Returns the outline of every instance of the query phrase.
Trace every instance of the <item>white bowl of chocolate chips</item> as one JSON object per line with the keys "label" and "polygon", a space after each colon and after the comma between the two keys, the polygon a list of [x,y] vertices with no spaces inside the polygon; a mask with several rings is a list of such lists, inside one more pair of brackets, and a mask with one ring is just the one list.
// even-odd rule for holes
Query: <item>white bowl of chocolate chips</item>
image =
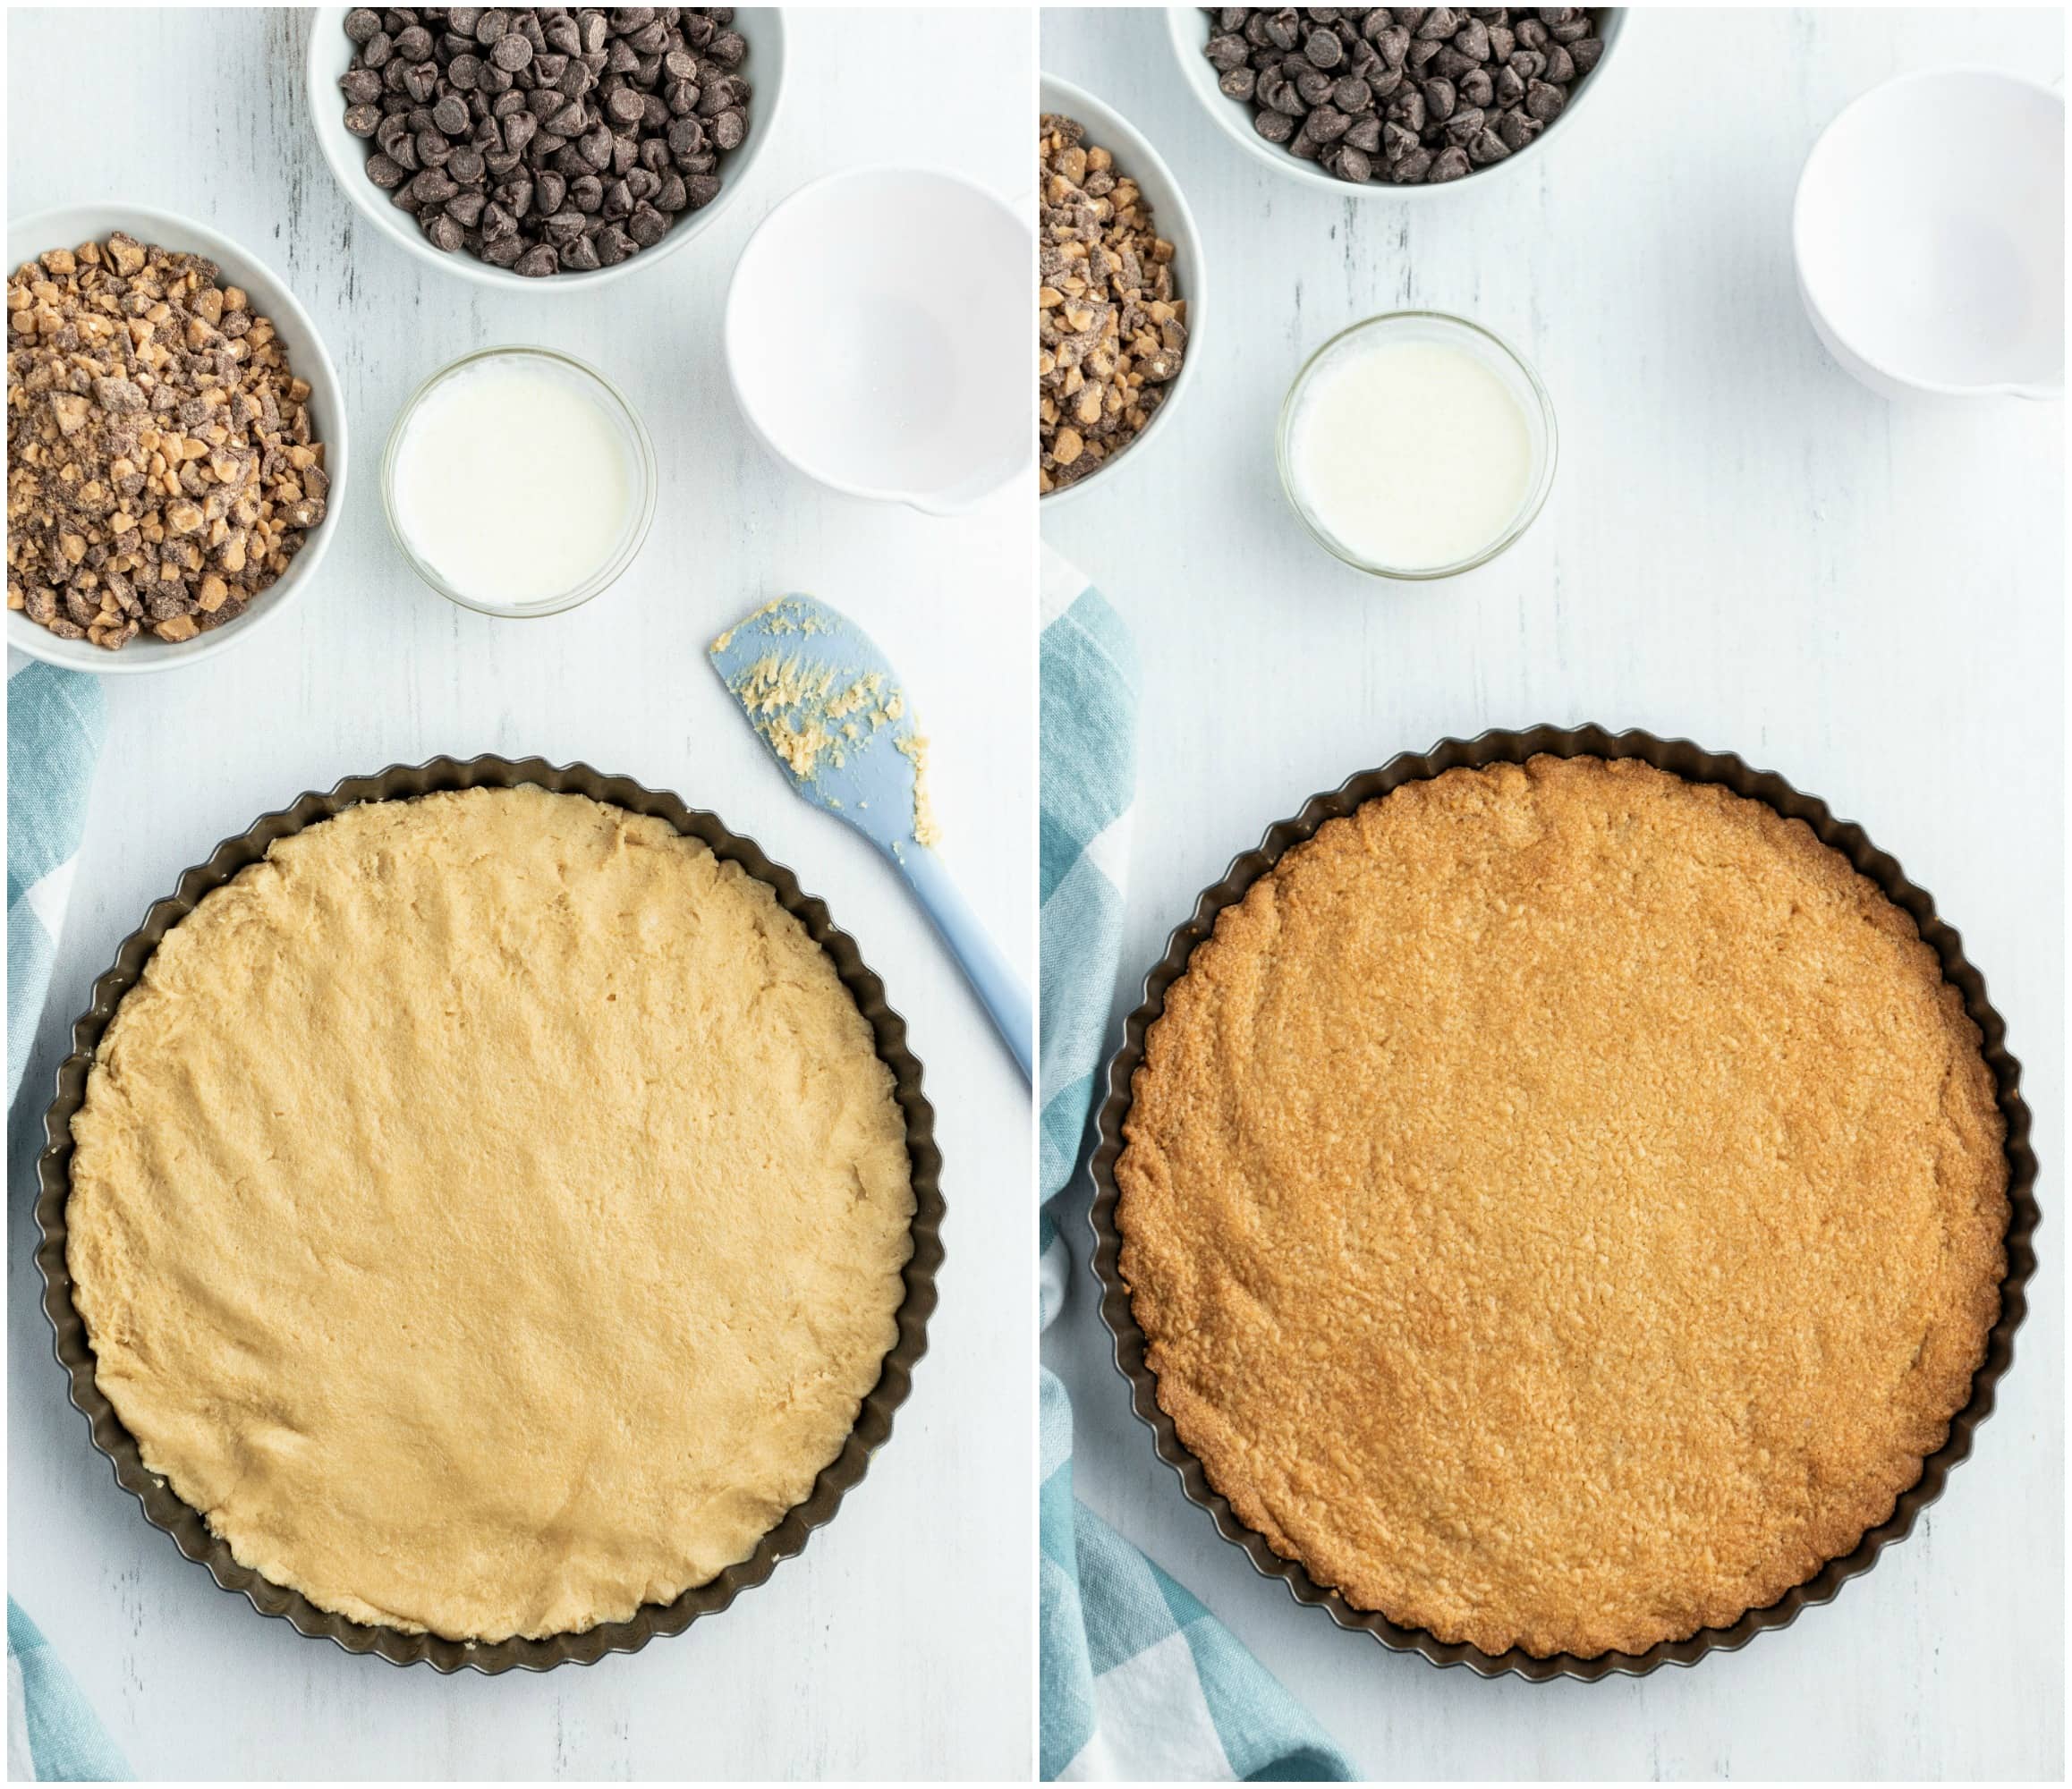
{"label": "white bowl of chocolate chips", "polygon": [[348,199],[376,230],[412,255],[479,284],[557,291],[587,290],[655,264],[709,227],[745,183],[775,124],[785,71],[785,24],[779,8],[704,9],[390,9],[325,7],[308,13],[307,98],[316,139]]}
{"label": "white bowl of chocolate chips", "polygon": [[1419,199],[1468,186],[1535,157],[1544,138],[1567,130],[1576,107],[1597,92],[1625,25],[1626,8],[1497,9],[1421,8],[1270,9],[1175,7],[1166,9],[1173,51],[1190,90],[1233,142],[1283,175],[1336,196],[1380,195]]}

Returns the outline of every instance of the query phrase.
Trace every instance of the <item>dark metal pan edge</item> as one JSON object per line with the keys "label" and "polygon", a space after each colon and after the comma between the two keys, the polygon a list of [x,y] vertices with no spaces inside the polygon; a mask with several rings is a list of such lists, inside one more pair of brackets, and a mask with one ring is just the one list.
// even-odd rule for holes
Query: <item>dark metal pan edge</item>
{"label": "dark metal pan edge", "polygon": [[[447,756],[343,780],[327,792],[307,792],[284,809],[265,814],[180,876],[172,894],[154,903],[93,985],[89,1007],[72,1025],[72,1050],[59,1066],[38,1165],[37,1264],[44,1282],[42,1303],[74,1405],[87,1419],[92,1441],[152,1526],[163,1530],[225,1591],[243,1596],[259,1614],[284,1618],[301,1633],[403,1666],[422,1661],[444,1674],[469,1668],[491,1675],[514,1668],[539,1671],[633,1650],[724,1609],[800,1551],[862,1479],[908,1394],[936,1301],[944,1209],[933,1110],[922,1090],[922,1065],[906,1046],[906,1026],[851,937],[835,925],[823,901],[802,891],[794,873],[709,812],[690,807],[678,796],[578,762],[558,767],[539,758],[514,760],[492,754],[464,760]],[[64,1224],[72,1146],[70,1128],[100,1035],[159,940],[208,892],[263,857],[269,844],[358,803],[453,790],[522,784],[580,794],[667,821],[768,886],[834,960],[839,977],[872,1027],[879,1056],[892,1071],[906,1126],[916,1207],[896,1340],[839,1454],[819,1474],[810,1495],[764,1537],[750,1557],[666,1605],[645,1605],[630,1618],[576,1633],[480,1644],[352,1622],[239,1564],[199,1514],[144,1466],[137,1446],[95,1382],[92,1352],[72,1300]]]}
{"label": "dark metal pan edge", "polygon": [[[1416,1652],[1439,1666],[1462,1666],[1483,1677],[1514,1675],[1535,1681],[1645,1675],[1666,1665],[1691,1666],[1712,1652],[1739,1649],[1761,1632],[1790,1624],[1805,1607],[1828,1602],[1910,1531],[1921,1512],[1940,1496],[1951,1469],[1970,1454],[1975,1429],[1993,1410],[1997,1386],[2012,1363],[2014,1334],[2026,1316],[2025,1288],[2036,1265],[2032,1235],[2040,1220],[2029,1111],[2019,1092],[2020,1064],[2006,1047],[2006,1023],[1987,998],[1983,977],[1966,958],[1957,932],[1937,915],[1933,903],[1855,823],[1837,818],[1822,801],[1802,793],[1775,772],[1754,768],[1738,756],[1639,731],[1541,725],[1520,731],[1494,728],[1469,740],[1445,738],[1422,753],[1404,753],[1312,797],[1294,818],[1269,827],[1258,847],[1234,857],[1222,878],[1203,890],[1143,980],[1141,1002],[1125,1022],[1123,1043],[1108,1064],[1091,1165],[1096,1189],[1090,1215],[1102,1318],[1111,1335],[1116,1369],[1131,1386],[1134,1413],[1151,1430],[1159,1457],[1174,1469],[1185,1498],[1208,1513],[1222,1537],[1243,1550],[1260,1576],[1280,1580],[1296,1603],[1322,1607],[1342,1629],[1364,1631],[1391,1650]],[[1162,1012],[1164,996],[1225,906],[1317,827],[1405,783],[1430,779],[1455,767],[1521,762],[1538,754],[1637,759],[1692,781],[1717,783],[1800,820],[1914,918],[1977,1027],[2006,1124],[2010,1214],[2000,1310],[1966,1405],[1952,1420],[1944,1445],[1924,1461],[1920,1479],[1898,1497],[1892,1515],[1804,1583],[1730,1624],[1634,1654],[1610,1652],[1589,1658],[1564,1652],[1539,1659],[1517,1647],[1496,1657],[1354,1607],[1238,1520],[1159,1405],[1121,1270],[1114,1170],[1146,1032]]]}

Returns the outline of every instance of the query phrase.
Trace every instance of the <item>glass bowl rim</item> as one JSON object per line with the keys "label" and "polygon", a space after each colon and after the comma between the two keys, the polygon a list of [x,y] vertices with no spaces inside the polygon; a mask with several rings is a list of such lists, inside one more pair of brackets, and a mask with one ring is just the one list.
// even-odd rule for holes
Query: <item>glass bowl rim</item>
{"label": "glass bowl rim", "polygon": [[[379,479],[383,511],[390,537],[420,581],[457,606],[499,618],[528,620],[561,614],[588,602],[614,584],[638,555],[650,529],[658,500],[658,471],[653,444],[640,414],[616,384],[595,366],[565,352],[537,343],[505,343],[477,348],[437,368],[417,386],[397,412],[384,444]],[[621,547],[591,575],[565,592],[520,606],[487,601],[463,594],[430,568],[412,546],[395,514],[395,478],[399,448],[412,420],[429,396],[447,379],[474,364],[498,359],[537,359],[556,362],[592,384],[626,424],[634,441],[641,480],[637,515]]]}
{"label": "glass bowl rim", "polygon": [[[1431,582],[1463,574],[1495,559],[1515,544],[1536,521],[1551,489],[1558,460],[1558,426],[1550,396],[1533,365],[1503,336],[1482,325],[1451,312],[1430,309],[1404,309],[1376,313],[1339,328],[1306,357],[1282,401],[1276,427],[1275,461],[1284,498],[1311,536],[1342,563],[1370,576],[1399,582]],[[1502,531],[1470,555],[1434,567],[1388,566],[1367,560],[1337,539],[1296,496],[1289,454],[1290,433],[1299,402],[1312,375],[1332,352],[1356,335],[1377,330],[1386,333],[1407,324],[1437,324],[1440,334],[1461,332],[1487,344],[1519,371],[1535,402],[1541,427],[1537,437],[1533,479],[1526,498]]]}

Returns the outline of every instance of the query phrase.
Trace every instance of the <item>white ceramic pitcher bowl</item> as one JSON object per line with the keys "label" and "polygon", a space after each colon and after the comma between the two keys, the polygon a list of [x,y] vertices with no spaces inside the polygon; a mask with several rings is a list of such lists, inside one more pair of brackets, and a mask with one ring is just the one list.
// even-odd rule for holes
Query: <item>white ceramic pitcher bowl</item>
{"label": "white ceramic pitcher bowl", "polygon": [[1889,397],[1923,394],[2062,398],[2064,377],[2064,101],[2061,92],[2000,70],[1956,66],[1901,76],[1858,97],[1830,123],[1808,157],[1795,199],[1792,235],[1800,292],[1816,334],[1838,363],[1870,388]]}
{"label": "white ceramic pitcher bowl", "polygon": [[830,174],[792,193],[755,230],[735,270],[725,316],[726,354],[734,392],[751,428],[775,455],[819,482],[853,496],[904,503],[930,513],[957,513],[1031,468],[1035,432],[1030,332],[1033,252],[1030,226],[1001,199],[955,174],[917,167],[871,166]]}

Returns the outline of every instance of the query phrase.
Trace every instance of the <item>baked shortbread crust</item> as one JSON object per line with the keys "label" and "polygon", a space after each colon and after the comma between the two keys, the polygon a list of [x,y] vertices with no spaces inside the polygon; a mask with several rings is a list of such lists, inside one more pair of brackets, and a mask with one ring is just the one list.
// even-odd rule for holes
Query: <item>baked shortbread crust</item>
{"label": "baked shortbread crust", "polygon": [[1163,1409],[1242,1520],[1355,1606],[1488,1652],[1638,1652],[1768,1605],[1885,1520],[1966,1403],[1999,1309],[2008,1209],[2003,1122],[1977,1031],[1912,920],[1805,827],[1757,802],[1635,762],[1543,758],[1410,784],[1324,826],[1221,913],[1150,1030],[1117,1166],[1121,1262]]}

